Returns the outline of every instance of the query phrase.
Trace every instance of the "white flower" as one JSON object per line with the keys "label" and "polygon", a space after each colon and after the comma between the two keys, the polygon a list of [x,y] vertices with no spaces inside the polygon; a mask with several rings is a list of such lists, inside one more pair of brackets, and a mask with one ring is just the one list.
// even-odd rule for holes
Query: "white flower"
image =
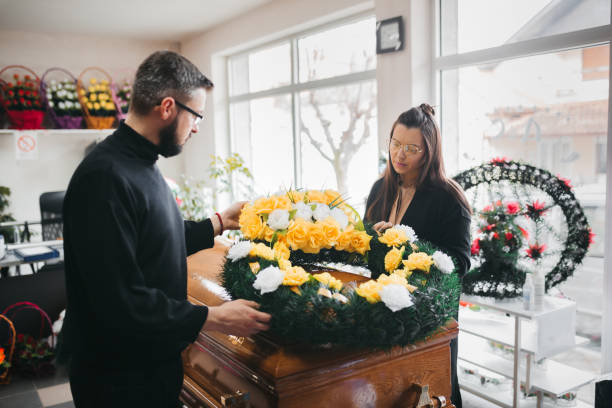
{"label": "white flower", "polygon": [[413,302],[410,294],[407,288],[401,285],[395,284],[390,284],[383,287],[379,294],[382,300],[389,309],[393,312],[395,312],[404,308],[412,306]]}
{"label": "white flower", "polygon": [[340,293],[336,292],[332,294],[332,298],[344,304],[348,303],[348,298]]}
{"label": "white flower", "polygon": [[48,102],[49,107],[53,108],[54,107],[54,103],[51,101]]}
{"label": "white flower", "polygon": [[51,93],[47,93],[46,96],[48,100],[52,100],[53,99],[53,95]]}
{"label": "white flower", "polygon": [[328,205],[320,203],[316,203],[318,204],[313,212],[313,217],[318,221],[322,221],[329,217],[330,215],[330,210]]}
{"label": "white flower", "polygon": [[50,82],[51,85],[54,85],[58,82],[54,79],[52,79]]}
{"label": "white flower", "polygon": [[312,210],[310,206],[302,202],[299,202],[294,205],[294,209],[298,210],[297,211],[295,215],[295,218],[302,218],[307,221],[311,221],[312,215]]}
{"label": "white flower", "polygon": [[71,101],[67,101],[66,100],[65,105],[67,109],[71,109],[73,107],[73,103]]}
{"label": "white flower", "polygon": [[441,271],[446,274],[451,274],[454,269],[454,264],[450,256],[440,251],[436,251],[432,256],[435,266]]}
{"label": "white flower", "polygon": [[59,102],[59,104],[58,105],[61,110],[65,109],[65,103],[63,102]]}
{"label": "white flower", "polygon": [[410,226],[402,225],[399,224],[394,226],[395,229],[399,230],[404,232],[408,238],[409,241],[412,242],[416,241],[418,238],[414,230]]}
{"label": "white flower", "polygon": [[227,258],[234,262],[247,256],[252,248],[252,243],[249,241],[240,241],[233,245],[228,251]]}
{"label": "white flower", "polygon": [[330,215],[337,221],[340,226],[340,228],[345,229],[348,224],[348,217],[340,208],[336,207],[331,210]]}
{"label": "white flower", "polygon": [[255,281],[253,284],[253,288],[260,290],[262,295],[266,293],[273,292],[282,284],[284,277],[285,273],[277,267],[273,266],[269,266],[258,273]]}
{"label": "white flower", "polygon": [[269,214],[267,222],[268,226],[274,230],[282,230],[287,228],[289,224],[289,213],[287,210],[279,209],[275,209]]}

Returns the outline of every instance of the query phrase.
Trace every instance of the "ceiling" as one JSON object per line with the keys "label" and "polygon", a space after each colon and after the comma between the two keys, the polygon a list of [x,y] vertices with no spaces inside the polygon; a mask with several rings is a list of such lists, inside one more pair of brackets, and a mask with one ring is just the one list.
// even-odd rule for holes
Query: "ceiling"
{"label": "ceiling", "polygon": [[271,0],[173,0],[168,1],[152,0],[0,0],[0,26],[1,30],[49,33],[55,34],[60,33],[83,35],[108,36],[137,39],[170,41],[179,41],[201,32],[271,1]]}

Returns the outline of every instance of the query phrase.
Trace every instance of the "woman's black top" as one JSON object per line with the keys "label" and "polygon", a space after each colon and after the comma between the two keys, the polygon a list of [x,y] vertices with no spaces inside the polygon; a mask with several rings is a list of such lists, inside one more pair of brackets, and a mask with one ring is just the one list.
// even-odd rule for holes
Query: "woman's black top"
{"label": "woman's black top", "polygon": [[[458,268],[458,272],[461,277],[470,269],[470,229],[471,215],[460,203],[452,193],[439,186],[422,186],[417,189],[411,202],[401,219],[401,224],[412,227],[419,238],[432,243],[454,259]],[[376,195],[381,194],[382,184],[382,179],[378,179],[374,184],[368,197],[366,208],[366,212],[372,204]],[[366,220],[372,223],[389,220],[389,214],[385,214],[385,220]]]}

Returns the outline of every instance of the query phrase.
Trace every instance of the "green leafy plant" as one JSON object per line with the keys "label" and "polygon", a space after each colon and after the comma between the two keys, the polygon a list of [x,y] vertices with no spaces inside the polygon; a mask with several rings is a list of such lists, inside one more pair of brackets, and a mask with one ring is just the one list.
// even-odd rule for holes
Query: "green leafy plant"
{"label": "green leafy plant", "polygon": [[254,179],[251,172],[245,165],[244,159],[237,153],[234,153],[225,159],[220,156],[211,155],[211,162],[209,172],[211,179],[220,181],[221,187],[220,192],[231,192],[234,184],[234,198],[238,200],[247,200],[251,198],[255,195],[253,187]]}

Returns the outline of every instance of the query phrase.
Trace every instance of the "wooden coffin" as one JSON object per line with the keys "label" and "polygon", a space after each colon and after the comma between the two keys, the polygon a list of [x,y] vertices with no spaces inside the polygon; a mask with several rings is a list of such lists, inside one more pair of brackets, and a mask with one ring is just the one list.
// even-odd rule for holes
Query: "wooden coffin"
{"label": "wooden coffin", "polygon": [[[183,352],[184,382],[180,397],[183,404],[188,407],[328,407],[333,408],[356,407],[439,407],[444,399],[450,407],[450,340],[457,336],[457,323],[453,320],[426,341],[415,345],[386,352],[359,349],[327,348],[315,348],[294,344],[287,344],[264,333],[250,338],[239,338],[214,332],[200,332],[196,341]],[[188,260],[188,298],[194,303],[214,306],[223,302],[217,283],[226,247],[219,245],[192,255]],[[351,273],[348,280],[357,280]],[[347,280],[347,276],[335,276]]]}

